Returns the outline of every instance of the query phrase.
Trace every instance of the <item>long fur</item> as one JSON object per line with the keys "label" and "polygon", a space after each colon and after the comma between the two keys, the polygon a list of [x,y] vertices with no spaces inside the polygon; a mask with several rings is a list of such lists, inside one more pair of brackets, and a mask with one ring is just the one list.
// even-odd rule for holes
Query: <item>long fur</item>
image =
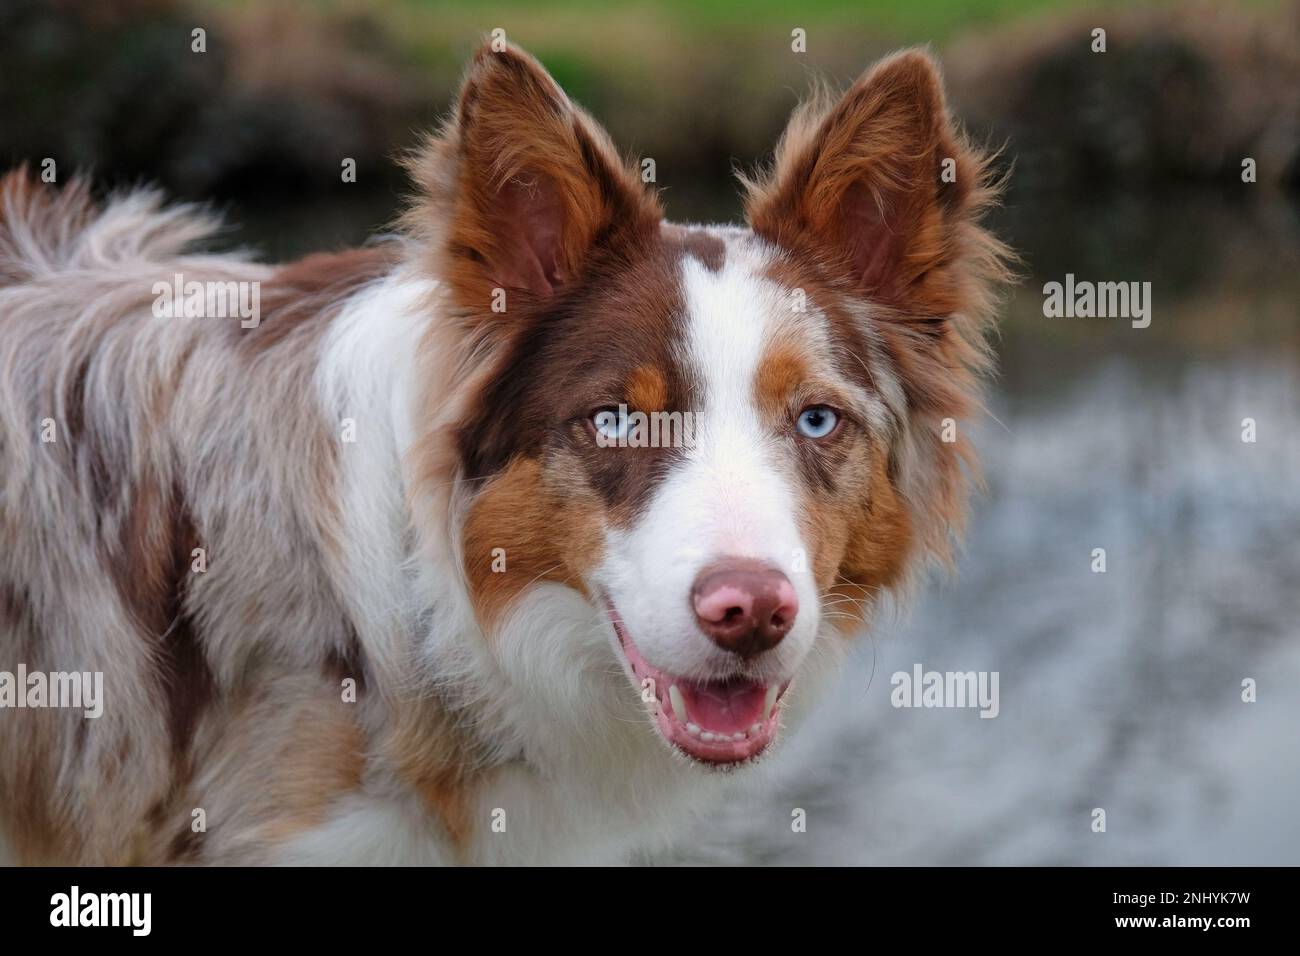
{"label": "long fur", "polygon": [[[1007,250],[977,223],[992,194],[986,159],[954,130],[930,61],[914,52],[879,65],[840,100],[818,99],[795,115],[768,174],[747,183],[750,230],[661,225],[659,205],[599,130],[526,53],[482,50],[471,65],[453,116],[410,162],[418,193],[398,239],[276,267],[196,252],[220,226],[208,213],[136,191],[95,204],[84,181],[51,188],[21,170],[0,179],[0,670],[103,672],[104,716],[56,708],[0,711],[0,847],[27,863],[554,862],[612,858],[667,837],[724,782],[661,741],[606,612],[612,603],[661,667],[730,681],[731,660],[697,633],[686,600],[706,542],[765,558],[804,590],[800,628],[760,661],[744,663],[746,678],[790,687],[780,720],[794,724],[847,653],[846,636],[927,557],[944,558],[964,516],[968,439],[942,440],[943,421],[974,415],[996,287],[1006,280]],[[590,347],[622,328],[641,362],[626,378],[651,402],[706,400],[717,410],[699,452],[631,462],[614,481],[562,404],[623,368],[628,349]],[[223,318],[158,318],[155,286],[180,274],[186,281],[258,284],[263,309],[256,328]],[[805,377],[839,393],[865,429],[829,451],[790,454],[785,407],[806,391]],[[883,268],[837,215],[865,195],[857,221],[907,242]],[[956,158],[957,185],[924,185],[941,157]],[[811,294],[812,311],[788,316],[782,303],[793,288]],[[488,306],[499,287],[512,297],[505,315]],[[497,576],[494,544],[513,562]],[[807,545],[810,571],[789,563]]]}

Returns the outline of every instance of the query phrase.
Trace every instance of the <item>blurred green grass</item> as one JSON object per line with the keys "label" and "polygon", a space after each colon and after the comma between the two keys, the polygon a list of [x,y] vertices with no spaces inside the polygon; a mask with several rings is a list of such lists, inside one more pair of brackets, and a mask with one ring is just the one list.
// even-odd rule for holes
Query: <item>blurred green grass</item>
{"label": "blurred green grass", "polygon": [[[432,15],[443,29],[477,24],[483,33],[495,26],[520,29],[545,24],[547,34],[573,29],[575,41],[588,32],[582,25],[613,20],[652,20],[672,24],[674,32],[699,35],[718,30],[785,27],[787,31],[799,26],[850,25],[887,35],[900,42],[943,42],[958,32],[1034,14],[1093,9],[1099,10],[1132,8],[1132,0],[801,0],[651,0],[614,4],[606,0],[406,0],[318,0],[312,6],[335,14],[360,11],[402,19],[405,13],[423,20]],[[203,0],[200,6],[235,9],[266,5],[264,0]],[[1280,0],[1249,0],[1253,6],[1275,6]],[[1181,0],[1158,0],[1145,6],[1177,4]],[[407,33],[408,40],[419,42],[420,36]]]}

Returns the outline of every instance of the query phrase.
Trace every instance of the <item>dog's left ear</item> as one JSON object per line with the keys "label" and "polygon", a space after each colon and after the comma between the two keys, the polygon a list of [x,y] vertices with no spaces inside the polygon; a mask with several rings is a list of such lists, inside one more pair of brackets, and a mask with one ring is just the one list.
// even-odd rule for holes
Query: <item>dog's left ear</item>
{"label": "dog's left ear", "polygon": [[[408,214],[407,221],[441,257],[436,272],[445,278],[458,305],[493,328],[510,328],[512,319],[528,313],[561,290],[578,281],[594,256],[601,251],[616,253],[656,230],[662,215],[657,199],[620,158],[602,127],[571,101],[537,60],[512,45],[499,50],[486,43],[477,52],[463,82],[455,113],[441,132],[410,164],[422,188],[421,205]],[[505,309],[495,307],[505,292]]]}
{"label": "dog's left ear", "polygon": [[754,232],[785,248],[806,252],[817,261],[833,265],[865,294],[908,313],[943,316],[962,309],[966,293],[961,258],[981,251],[964,247],[963,227],[986,198],[984,163],[955,130],[949,118],[937,68],[928,55],[915,49],[891,56],[867,72],[833,105],[824,95],[797,110],[777,148],[774,167],[763,180],[747,181],[746,215]]}

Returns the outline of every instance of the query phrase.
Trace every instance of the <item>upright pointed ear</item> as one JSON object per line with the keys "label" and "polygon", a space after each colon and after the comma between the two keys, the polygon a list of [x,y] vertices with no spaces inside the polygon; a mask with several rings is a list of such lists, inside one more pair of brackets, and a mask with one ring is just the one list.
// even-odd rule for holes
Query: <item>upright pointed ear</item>
{"label": "upright pointed ear", "polygon": [[658,202],[619,158],[606,133],[583,111],[572,104],[541,64],[514,46],[496,52],[487,43],[478,50],[464,80],[456,110],[437,137],[410,164],[424,192],[420,205],[408,214],[408,223],[431,240],[439,259],[436,271],[449,283],[458,306],[479,314],[501,311],[495,290],[506,290],[505,312],[514,314],[544,300],[578,280],[597,248],[615,251],[657,227],[662,215]]}
{"label": "upright pointed ear", "polygon": [[995,242],[973,226],[973,219],[989,198],[984,160],[958,135],[948,116],[938,70],[927,54],[913,50],[893,55],[867,72],[835,103],[825,92],[795,112],[778,146],[772,170],[759,180],[747,180],[746,214],[753,231],[777,244],[804,253],[835,269],[868,296],[910,313],[943,316],[963,309],[981,290],[971,285],[1000,253],[984,243]]}

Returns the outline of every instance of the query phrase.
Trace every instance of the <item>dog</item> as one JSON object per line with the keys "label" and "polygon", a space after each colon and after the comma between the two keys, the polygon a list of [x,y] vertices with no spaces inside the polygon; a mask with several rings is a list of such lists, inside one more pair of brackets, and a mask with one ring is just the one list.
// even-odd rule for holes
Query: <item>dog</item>
{"label": "dog", "polygon": [[[0,705],[0,847],[22,864],[543,864],[618,861],[668,840],[737,773],[757,765],[816,702],[875,612],[932,564],[950,562],[976,471],[968,430],[991,359],[986,339],[1008,271],[1009,251],[980,222],[997,191],[991,160],[952,121],[933,59],[914,49],[880,60],[839,97],[822,91],[795,111],[769,165],[743,180],[744,226],[691,226],[665,222],[657,195],[535,59],[514,46],[476,52],[447,121],[407,158],[414,194],[395,234],[360,248],[273,266],[199,251],[218,225],[207,213],[139,190],[96,203],[84,181],[55,188],[20,170],[0,183],[0,670],[12,675]],[[33,675],[102,677],[99,716],[33,691]]]}

